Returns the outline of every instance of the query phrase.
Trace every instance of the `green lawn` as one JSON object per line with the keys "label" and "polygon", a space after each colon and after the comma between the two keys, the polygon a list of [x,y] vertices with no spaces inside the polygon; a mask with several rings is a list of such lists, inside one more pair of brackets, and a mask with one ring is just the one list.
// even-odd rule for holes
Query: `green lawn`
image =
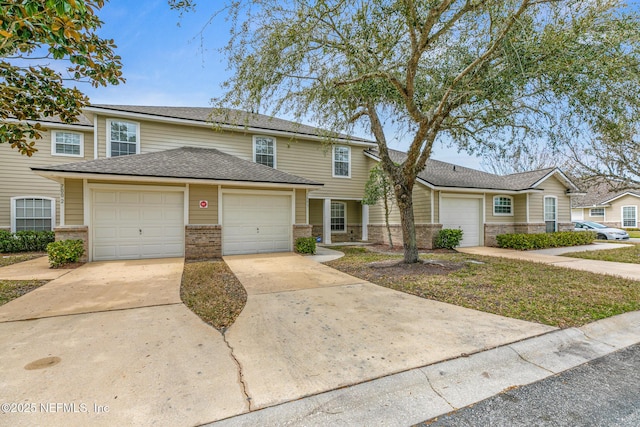
{"label": "green lawn", "polygon": [[615,249],[592,251],[577,252],[565,254],[563,256],[586,259],[608,261],[629,263],[640,264],[640,244],[636,244],[634,245],[628,245],[628,247]]}
{"label": "green lawn", "polygon": [[0,255],[0,267],[2,267],[29,260],[41,257],[46,255],[46,253],[36,252],[26,252],[28,253],[5,254]]}
{"label": "green lawn", "polygon": [[629,231],[628,234],[629,234],[631,238],[640,238],[640,231]]}
{"label": "green lawn", "polygon": [[458,253],[421,255],[422,259],[456,265],[460,268],[443,275],[414,274],[411,267],[402,266],[400,270],[392,268],[386,273],[384,268],[372,268],[371,263],[393,260],[401,261],[401,256],[385,255],[369,252],[362,248],[344,247],[339,249],[346,253],[345,257],[326,263],[331,267],[379,285],[427,298],[505,316],[564,328],[583,325],[602,318],[640,309],[640,282],[590,273],[523,261],[474,256]]}

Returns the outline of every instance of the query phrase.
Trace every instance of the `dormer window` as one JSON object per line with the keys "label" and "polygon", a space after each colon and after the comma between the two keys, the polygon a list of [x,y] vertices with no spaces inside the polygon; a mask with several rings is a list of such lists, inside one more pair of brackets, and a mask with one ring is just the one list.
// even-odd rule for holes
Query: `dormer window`
{"label": "dormer window", "polygon": [[261,136],[253,136],[254,156],[254,162],[260,164],[274,168],[276,168],[276,142],[275,138],[271,137]]}

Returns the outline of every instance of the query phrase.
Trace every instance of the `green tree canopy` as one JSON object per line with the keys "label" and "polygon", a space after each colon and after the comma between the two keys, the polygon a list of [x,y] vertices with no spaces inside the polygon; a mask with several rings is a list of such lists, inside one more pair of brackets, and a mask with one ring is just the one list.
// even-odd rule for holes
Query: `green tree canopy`
{"label": "green tree canopy", "polygon": [[73,123],[83,107],[89,103],[88,99],[78,88],[65,86],[66,81],[85,82],[95,87],[123,82],[120,59],[114,52],[115,46],[114,41],[100,38],[96,32],[102,23],[95,14],[104,4],[104,0],[1,0],[0,8],[0,143],[8,143],[30,157],[36,150],[34,140],[41,138],[42,127],[34,121],[47,117],[56,116],[65,123]]}
{"label": "green tree canopy", "polygon": [[[218,101],[221,105],[293,115],[302,120],[310,119],[328,130],[348,131],[366,127],[377,142],[382,165],[394,184],[395,198],[401,214],[406,263],[418,261],[411,193],[418,173],[424,169],[435,141],[444,139],[470,152],[526,141],[544,140],[552,145],[569,141],[577,130],[616,139],[622,124],[638,121],[640,19],[616,0],[240,0],[227,5],[234,28],[226,51],[234,74],[225,84],[226,96]],[[410,144],[405,162],[395,165],[389,156],[388,144],[402,135]]]}

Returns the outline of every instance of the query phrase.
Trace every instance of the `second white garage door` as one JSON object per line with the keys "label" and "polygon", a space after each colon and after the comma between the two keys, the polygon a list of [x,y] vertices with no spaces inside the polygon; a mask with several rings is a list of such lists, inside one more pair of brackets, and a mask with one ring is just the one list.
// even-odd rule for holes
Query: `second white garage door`
{"label": "second white garage door", "polygon": [[107,260],[176,257],[184,257],[184,193],[176,191],[128,191],[95,189],[93,193],[92,220],[93,260]]}
{"label": "second white garage door", "polygon": [[440,220],[444,229],[462,229],[463,233],[463,237],[460,247],[478,246],[482,244],[481,235],[481,218],[482,200],[478,198],[466,198],[444,197],[441,199]]}
{"label": "second white garage door", "polygon": [[223,194],[223,216],[222,223],[223,245],[223,255],[245,254],[275,252],[284,252],[292,250],[292,197],[288,195]]}

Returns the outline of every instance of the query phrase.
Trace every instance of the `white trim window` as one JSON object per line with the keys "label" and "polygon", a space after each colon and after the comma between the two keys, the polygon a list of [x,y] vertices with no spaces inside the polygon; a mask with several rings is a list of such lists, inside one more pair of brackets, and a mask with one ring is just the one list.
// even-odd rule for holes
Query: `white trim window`
{"label": "white trim window", "polygon": [[557,198],[554,196],[544,196],[544,219],[546,226],[546,232],[553,232],[557,231]]}
{"label": "white trim window", "polygon": [[272,137],[262,136],[253,136],[253,158],[254,162],[260,164],[274,168],[276,168],[276,139]]}
{"label": "white trim window", "polygon": [[337,202],[331,201],[331,232],[344,233],[346,232],[346,203],[342,202]]}
{"label": "white trim window", "polygon": [[51,154],[54,156],[84,157],[84,135],[81,133],[65,131],[52,131],[51,136]]}
{"label": "white trim window", "polygon": [[127,121],[112,119],[107,119],[107,157],[114,157],[127,155],[140,154],[140,128],[138,123]]}
{"label": "white trim window", "polygon": [[47,197],[33,196],[22,196],[11,198],[11,232],[24,231],[51,231],[55,225],[55,199]]}
{"label": "white trim window", "polygon": [[638,223],[637,206],[634,205],[630,206],[622,206],[622,227],[627,228],[637,228]]}
{"label": "white trim window", "polygon": [[589,212],[589,216],[592,217],[604,217],[605,213],[605,208],[603,207],[599,208],[591,208]]}
{"label": "white trim window", "polygon": [[333,146],[333,162],[333,177],[346,178],[351,178],[351,171],[350,162],[351,158],[350,151],[350,147],[346,146]]}
{"label": "white trim window", "polygon": [[513,197],[500,195],[501,196],[493,196],[493,216],[513,216]]}

